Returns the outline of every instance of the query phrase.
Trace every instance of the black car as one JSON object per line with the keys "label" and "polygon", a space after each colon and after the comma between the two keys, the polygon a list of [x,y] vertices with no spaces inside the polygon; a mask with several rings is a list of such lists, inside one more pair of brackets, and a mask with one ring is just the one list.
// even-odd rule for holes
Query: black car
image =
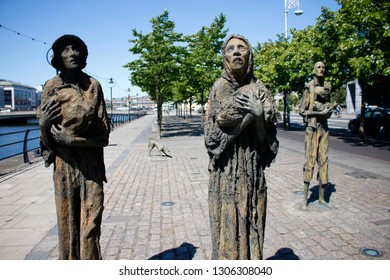
{"label": "black car", "polygon": [[[378,135],[390,135],[390,109],[387,109],[378,107],[372,110],[365,112],[364,125],[364,132],[368,134]],[[351,132],[358,132],[361,120],[360,115],[358,117],[349,121],[348,127]]]}

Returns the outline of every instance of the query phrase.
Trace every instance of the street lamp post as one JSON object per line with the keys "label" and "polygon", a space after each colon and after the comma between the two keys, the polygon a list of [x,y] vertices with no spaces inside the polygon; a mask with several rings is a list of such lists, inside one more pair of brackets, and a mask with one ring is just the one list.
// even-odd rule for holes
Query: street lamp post
{"label": "street lamp post", "polygon": [[[284,0],[284,33],[286,41],[287,41],[288,37],[288,10],[292,8],[298,8],[294,11],[295,15],[299,16],[303,14],[303,9],[302,11],[299,7],[300,5],[299,0]],[[290,117],[289,102],[287,94],[285,91],[284,96],[284,108],[285,106],[284,113],[284,126],[289,128],[290,124]]]}
{"label": "street lamp post", "polygon": [[303,10],[300,10],[299,6],[300,6],[299,0],[284,0],[284,17],[285,23],[284,21],[285,27],[285,37],[287,40],[288,36],[288,10],[292,8],[297,8],[295,12],[294,11],[295,15],[299,16],[303,14]]}
{"label": "street lamp post", "polygon": [[110,98],[111,114],[111,122],[112,120],[113,111],[112,96],[112,89],[115,85],[115,82],[113,78],[109,78],[109,81],[108,79],[107,84],[110,88]]}

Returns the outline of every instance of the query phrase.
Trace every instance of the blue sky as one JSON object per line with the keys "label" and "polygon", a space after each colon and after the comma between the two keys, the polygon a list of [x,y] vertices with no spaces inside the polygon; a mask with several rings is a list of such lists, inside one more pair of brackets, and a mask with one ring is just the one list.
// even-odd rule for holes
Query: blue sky
{"label": "blue sky", "polygon": [[[151,31],[150,19],[159,15],[168,8],[170,19],[176,23],[176,31],[188,35],[193,34],[200,30],[202,26],[209,26],[215,18],[222,13],[228,18],[225,27],[229,29],[228,34],[234,33],[241,34],[248,38],[252,46],[271,40],[275,40],[278,34],[284,34],[284,0],[170,0],[69,0],[65,1],[57,0],[0,0],[0,24],[6,28],[0,28],[0,79],[8,79],[35,87],[41,84],[56,74],[54,68],[47,63],[46,56],[54,40],[64,34],[74,34],[82,38],[88,46],[89,54],[85,71],[96,78],[101,82],[107,99],[110,91],[105,81],[110,77],[114,78],[116,85],[113,89],[113,97],[119,97],[128,96],[127,88],[131,89],[130,95],[144,95],[139,88],[131,85],[129,79],[129,71],[123,65],[134,59],[128,50],[131,46],[128,41],[132,35],[131,30],[135,28],[145,34]],[[335,0],[300,0],[300,8],[305,12],[300,16],[294,16],[295,9],[290,9],[288,15],[288,28],[302,29],[309,25],[314,25],[323,5],[336,12],[339,7]],[[21,34],[17,35],[6,27]]]}

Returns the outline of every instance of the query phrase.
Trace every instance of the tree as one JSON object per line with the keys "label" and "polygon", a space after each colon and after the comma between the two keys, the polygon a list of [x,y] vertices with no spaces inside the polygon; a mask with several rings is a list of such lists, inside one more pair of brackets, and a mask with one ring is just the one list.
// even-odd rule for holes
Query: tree
{"label": "tree", "polygon": [[341,7],[336,14],[334,23],[337,28],[337,43],[334,63],[343,73],[347,73],[343,78],[342,82],[345,83],[352,80],[357,79],[362,90],[362,97],[361,116],[363,119],[361,123],[361,136],[364,137],[363,125],[364,121],[365,103],[370,89],[377,86],[385,81],[389,82],[390,72],[389,60],[390,56],[390,2],[378,0],[337,0]]}
{"label": "tree", "polygon": [[139,56],[139,58],[123,66],[130,70],[130,79],[133,84],[139,86],[143,91],[148,93],[152,100],[157,103],[157,117],[159,128],[159,133],[161,133],[162,115],[162,104],[170,99],[172,94],[172,86],[177,77],[185,48],[177,43],[184,41],[181,33],[174,32],[175,25],[173,21],[169,20],[169,13],[166,9],[161,15],[151,19],[152,27],[152,31],[145,35],[135,29],[131,30],[134,38],[128,41],[134,45],[128,50],[132,53]]}
{"label": "tree", "polygon": [[324,7],[314,26],[309,26],[300,31],[292,30],[292,39],[290,43],[279,36],[278,41],[259,44],[255,52],[255,65],[259,65],[254,73],[273,91],[282,92],[296,91],[301,95],[305,82],[310,78],[315,61],[323,61],[326,65],[327,79],[331,82],[333,91],[343,93],[343,88],[347,82],[358,79],[362,92],[362,117],[364,113],[366,97],[370,90],[382,84],[388,84],[390,80],[390,68],[389,64],[390,52],[390,2],[378,0],[336,0],[342,7],[334,12]]}
{"label": "tree", "polygon": [[[203,26],[200,31],[190,36],[185,37],[188,44],[188,56],[186,57],[186,61],[183,65],[186,69],[182,71],[186,78],[187,85],[194,90],[194,94],[199,93],[193,97],[195,97],[197,102],[203,106],[207,100],[209,90],[222,71],[223,65],[221,51],[223,40],[226,36],[228,30],[223,28],[226,22],[226,17],[222,14],[216,17],[209,27]],[[203,123],[203,113],[202,115],[202,125]]]}
{"label": "tree", "polygon": [[255,76],[261,80],[270,91],[275,93],[285,91],[288,83],[289,75],[289,70],[286,66],[284,60],[284,55],[288,47],[288,44],[281,35],[279,38],[276,42],[270,41],[266,42],[262,44],[260,42],[254,49],[254,70]]}
{"label": "tree", "polygon": [[346,102],[346,86],[343,86],[339,89],[337,89],[331,92],[331,103],[335,105],[339,104],[340,106],[344,106]]}
{"label": "tree", "polygon": [[290,70],[287,62],[285,58],[286,52],[288,48],[288,42],[283,37],[279,35],[278,40],[274,42],[273,41],[269,41],[263,44],[258,43],[257,47],[254,50],[254,70],[255,76],[259,78],[271,92],[277,93],[280,92],[284,92],[283,107],[283,118],[284,126],[288,127],[288,119],[287,114],[288,110],[287,93],[289,90],[289,86]]}
{"label": "tree", "polygon": [[[179,69],[178,76],[176,80],[173,84],[172,91],[173,94],[172,99],[175,104],[177,109],[180,109],[179,116],[183,114],[181,104],[188,101],[190,102],[190,108],[191,108],[193,97],[197,91],[191,85],[188,81],[190,77],[194,74],[188,58],[190,54],[186,48],[186,52],[183,55],[183,59]],[[192,116],[191,109],[190,111],[190,119]],[[178,104],[180,104],[180,108],[178,108]],[[188,115],[184,114],[186,117]]]}
{"label": "tree", "polygon": [[255,50],[255,73],[258,78],[263,81],[268,88],[275,93],[283,92],[284,96],[283,103],[283,120],[285,128],[289,128],[289,114],[290,106],[289,97],[290,93],[294,91],[302,94],[305,83],[308,78],[308,73],[312,73],[314,63],[310,63],[317,57],[318,50],[314,48],[312,43],[313,33],[313,28],[310,26],[301,31],[292,30],[293,39],[289,43],[282,35],[278,35],[278,38],[275,42],[269,41],[263,44],[259,44]]}

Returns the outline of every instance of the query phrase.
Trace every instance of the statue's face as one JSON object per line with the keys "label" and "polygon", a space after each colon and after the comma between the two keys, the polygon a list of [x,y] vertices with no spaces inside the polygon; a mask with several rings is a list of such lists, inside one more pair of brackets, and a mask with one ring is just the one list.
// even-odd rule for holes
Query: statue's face
{"label": "statue's face", "polygon": [[319,77],[323,77],[324,75],[325,70],[325,66],[324,63],[320,62],[317,62],[314,67],[314,74]]}
{"label": "statue's face", "polygon": [[64,46],[64,47],[61,53],[61,56],[65,69],[69,69],[70,70],[75,69],[80,67],[80,51],[79,51],[77,46],[71,44]]}
{"label": "statue's face", "polygon": [[233,71],[238,72],[246,71],[247,67],[248,67],[250,51],[248,46],[243,40],[236,38],[232,38],[228,43],[225,50],[225,56],[228,63]]}

